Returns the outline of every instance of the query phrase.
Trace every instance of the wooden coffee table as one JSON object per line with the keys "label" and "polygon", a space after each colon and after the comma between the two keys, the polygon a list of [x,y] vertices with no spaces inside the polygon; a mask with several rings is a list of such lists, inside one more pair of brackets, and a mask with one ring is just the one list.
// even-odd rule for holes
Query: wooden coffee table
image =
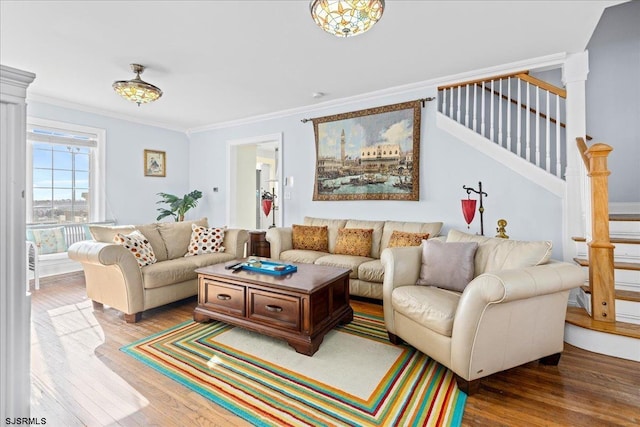
{"label": "wooden coffee table", "polygon": [[353,311],[349,304],[349,269],[309,264],[288,263],[297,266],[298,271],[284,276],[278,276],[242,270],[236,272],[224,269],[224,263],[198,269],[198,305],[194,311],[194,320],[198,322],[217,320],[286,340],[297,352],[311,356],[317,351],[326,333],[340,323],[350,323],[353,318]]}

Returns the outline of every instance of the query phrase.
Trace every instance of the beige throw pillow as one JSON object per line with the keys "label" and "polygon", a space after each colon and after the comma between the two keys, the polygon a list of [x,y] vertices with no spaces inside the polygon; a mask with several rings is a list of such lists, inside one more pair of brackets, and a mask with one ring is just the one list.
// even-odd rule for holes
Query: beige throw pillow
{"label": "beige throw pillow", "polygon": [[417,284],[434,286],[459,292],[463,292],[465,288],[474,277],[475,268],[474,265],[474,259],[478,246],[478,242],[463,242],[447,243],[433,239],[425,241],[423,246],[422,263],[420,274]]}

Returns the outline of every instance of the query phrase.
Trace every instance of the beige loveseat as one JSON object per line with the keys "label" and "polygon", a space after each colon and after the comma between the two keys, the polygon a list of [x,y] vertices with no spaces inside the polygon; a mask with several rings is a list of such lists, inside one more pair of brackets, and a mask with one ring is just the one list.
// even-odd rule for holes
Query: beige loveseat
{"label": "beige loveseat", "polygon": [[390,340],[396,344],[402,339],[454,372],[460,388],[468,394],[477,391],[480,378],[535,360],[548,364],[557,364],[563,349],[564,325],[570,289],[581,286],[587,277],[577,265],[550,260],[551,242],[522,242],[471,235],[451,229],[447,237],[446,242],[474,242],[478,244],[470,264],[464,260],[451,257],[442,277],[452,277],[451,269],[466,265],[470,265],[472,277],[462,292],[416,283],[427,274],[423,266],[425,254],[424,247],[407,247],[386,249],[381,255],[385,270],[383,293],[384,317]]}
{"label": "beige loveseat", "polygon": [[[91,226],[90,231],[95,241],[77,242],[68,248],[69,258],[81,263],[85,273],[87,296],[93,301],[95,309],[105,304],[123,312],[126,321],[131,323],[139,321],[143,311],[198,294],[197,293],[197,275],[194,269],[243,257],[245,245],[248,240],[248,231],[238,229],[226,229],[224,235],[224,252],[202,254],[185,257],[190,242],[193,224],[204,227],[208,227],[207,218],[201,220],[170,223],[157,223],[132,226]],[[140,268],[133,254],[122,245],[115,244],[113,240],[117,233],[128,234],[135,230],[141,232],[148,241],[153,249],[157,262]]]}
{"label": "beige loveseat", "polygon": [[[384,268],[380,260],[380,254],[389,244],[393,231],[398,231],[414,233],[428,233],[430,238],[438,236],[442,226],[442,222],[410,222],[388,221],[375,221],[348,219],[328,219],[309,217],[305,217],[302,225],[313,226],[328,226],[328,252],[299,249],[293,249],[293,234],[292,227],[271,228],[266,232],[266,239],[270,244],[271,258],[290,262],[309,263],[333,266],[351,269],[350,280],[350,294],[363,297],[382,299],[382,285],[384,273]],[[359,229],[373,229],[373,235],[370,256],[360,256],[336,254],[335,251],[338,232],[340,228]]]}

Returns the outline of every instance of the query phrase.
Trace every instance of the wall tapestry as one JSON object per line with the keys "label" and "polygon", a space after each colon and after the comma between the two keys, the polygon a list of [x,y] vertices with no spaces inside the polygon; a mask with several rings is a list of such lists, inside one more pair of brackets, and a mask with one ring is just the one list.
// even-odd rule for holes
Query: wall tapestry
{"label": "wall tapestry", "polygon": [[313,200],[321,201],[352,200],[419,200],[419,164],[421,100],[403,103],[312,119],[314,128],[316,148],[316,173]]}

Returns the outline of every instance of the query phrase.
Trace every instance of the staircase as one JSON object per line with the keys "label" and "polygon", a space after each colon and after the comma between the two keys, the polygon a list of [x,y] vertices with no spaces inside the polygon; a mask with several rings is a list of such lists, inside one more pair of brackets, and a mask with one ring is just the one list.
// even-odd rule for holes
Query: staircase
{"label": "staircase", "polygon": [[[565,341],[582,348],[600,353],[637,361],[640,361],[640,214],[613,214],[609,216],[610,240],[614,247],[614,279],[615,321],[609,322],[594,320],[593,315],[591,287],[587,284],[578,290],[577,299],[578,307],[568,307],[565,332]],[[585,269],[589,269],[588,249],[586,239],[582,237],[574,237],[577,255],[575,261]]]}
{"label": "staircase", "polygon": [[[561,119],[567,116],[566,91],[530,76],[528,70],[515,73],[438,87],[437,125],[520,174],[563,198],[569,190],[565,182],[568,152],[566,126]],[[574,237],[576,257],[574,261],[589,272],[589,281],[575,295],[576,306],[568,306],[565,330],[565,341],[581,348],[603,354],[640,361],[640,214],[609,215],[606,159],[612,148],[604,144],[595,144],[589,151],[583,139],[578,137],[578,150],[582,155],[588,175],[591,179],[587,185],[591,190],[591,200],[583,200],[583,213],[591,207],[591,216],[586,215],[588,227],[593,229],[588,243],[586,237]]]}

